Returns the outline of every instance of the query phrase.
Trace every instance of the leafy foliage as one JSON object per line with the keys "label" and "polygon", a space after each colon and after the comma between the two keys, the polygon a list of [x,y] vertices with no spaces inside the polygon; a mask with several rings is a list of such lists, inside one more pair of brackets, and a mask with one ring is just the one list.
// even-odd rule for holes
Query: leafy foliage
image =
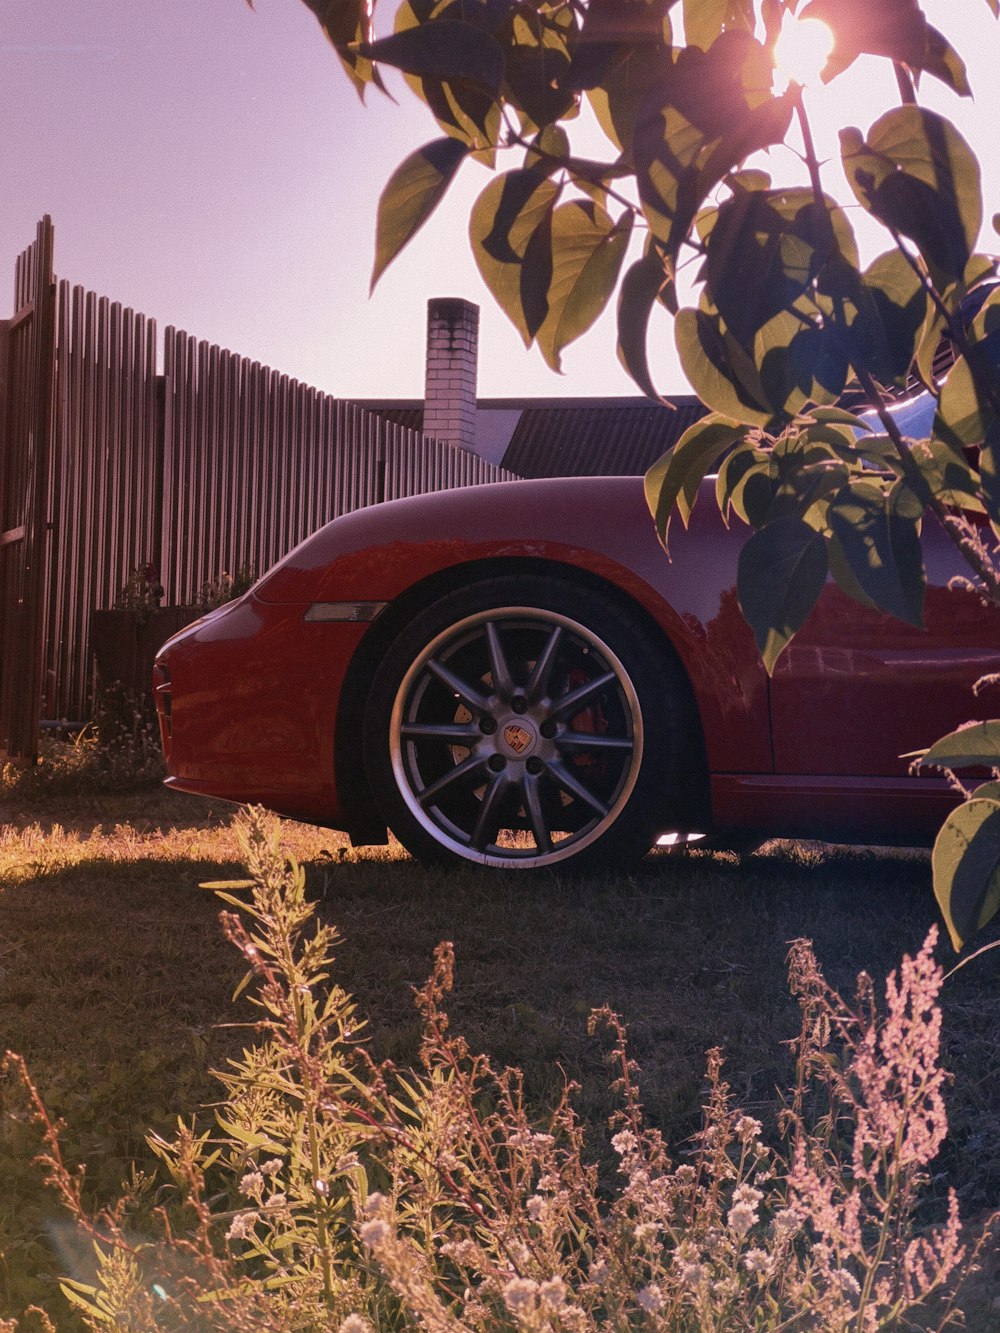
{"label": "leafy foliage", "polygon": [[146,619],[160,607],[164,593],[157,569],[152,563],[146,563],[135,568],[119,592],[114,603],[114,608],[137,612],[141,620]]}
{"label": "leafy foliage", "polygon": [[164,767],[158,728],[147,700],[118,682],[98,690],[93,703],[94,720],[80,731],[52,732],[42,736],[38,762],[30,767],[0,761],[0,800],[31,800],[48,795],[87,792],[92,794],[119,792],[138,786],[155,786],[163,781]]}
{"label": "leafy foliage", "polygon": [[200,610],[207,611],[215,609],[245,594],[257,580],[257,570],[252,567],[241,567],[231,574],[225,570],[215,578],[204,582],[198,592],[196,603]]}
{"label": "leafy foliage", "polygon": [[[473,206],[469,237],[483,280],[522,336],[557,370],[563,350],[588,329],[617,293],[619,359],[645,394],[658,396],[648,338],[657,305],[672,313],[681,367],[713,416],[685,436],[646,478],[650,507],[665,545],[674,507],[685,522],[708,474],[717,469],[716,502],[753,529],[739,564],[738,597],[769,672],[831,578],[853,599],[920,625],[925,585],[920,530],[928,514],[946,530],[985,597],[1000,602],[1000,570],[992,548],[1000,537],[1000,326],[1000,298],[991,294],[976,314],[968,300],[995,265],[976,250],[984,214],[977,157],[948,118],[918,104],[921,81],[930,77],[961,98],[972,94],[962,56],[912,0],[579,0],[568,6],[548,0],[402,0],[392,35],[372,41],[369,13],[356,0],[308,1],[357,84],[378,83],[381,64],[402,70],[445,134],[406,160],[389,182],[380,208],[374,277],[378,277],[432,213],[466,158],[496,172]],[[774,52],[782,27],[801,18],[827,23],[834,41],[822,78],[833,82],[862,55],[890,63],[901,98],[867,127],[843,125],[839,165],[854,203],[884,229],[886,250],[863,265],[848,213],[826,184],[833,168],[817,158],[801,86],[775,84]],[[931,438],[917,443],[903,436],[888,409],[892,398],[921,383],[938,401]],[[575,154],[569,132],[586,102],[609,143],[604,161]],[[761,151],[801,140],[804,171],[777,182],[758,165]],[[864,434],[858,422],[829,413],[847,389],[868,406],[882,429]],[[950,340],[956,363],[940,384],[933,379],[934,354],[944,336]],[[690,297],[679,289],[678,274],[697,264]],[[978,825],[977,846],[994,837],[994,822]],[[995,905],[991,890],[973,917],[980,922]],[[938,881],[943,900],[950,900],[951,874]]]}

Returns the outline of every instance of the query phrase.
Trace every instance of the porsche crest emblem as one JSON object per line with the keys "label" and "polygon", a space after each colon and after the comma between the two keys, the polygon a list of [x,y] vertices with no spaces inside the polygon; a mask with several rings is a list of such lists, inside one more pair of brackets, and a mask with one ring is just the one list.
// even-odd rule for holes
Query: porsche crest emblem
{"label": "porsche crest emblem", "polygon": [[532,746],[534,739],[533,733],[526,728],[516,723],[508,723],[503,730],[503,739],[510,750],[516,755],[520,755],[524,753]]}

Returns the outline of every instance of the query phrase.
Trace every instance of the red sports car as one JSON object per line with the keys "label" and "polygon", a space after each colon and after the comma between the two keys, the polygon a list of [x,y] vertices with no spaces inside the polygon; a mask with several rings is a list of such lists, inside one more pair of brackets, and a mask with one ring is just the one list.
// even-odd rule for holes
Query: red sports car
{"label": "red sports car", "polygon": [[972,696],[973,681],[1000,668],[1000,613],[953,579],[966,571],[930,518],[923,528],[928,581],[924,629],[916,629],[849,600],[832,582],[768,680],[736,600],[736,566],[746,529],[725,526],[710,494],[695,507],[690,529],[673,531],[669,560],[657,540],[638,477],[526,481],[432,494],[353,512],[330,523],[294,550],[247,594],[177,634],[160,651],[155,686],[170,786],[235,801],[260,803],[286,815],[346,830],[355,843],[385,842],[387,827],[419,858],[517,868],[629,863],[667,832],[802,836],[882,843],[929,844],[954,798],[943,778],[911,772],[907,756],[972,717],[996,712],[995,702]]}

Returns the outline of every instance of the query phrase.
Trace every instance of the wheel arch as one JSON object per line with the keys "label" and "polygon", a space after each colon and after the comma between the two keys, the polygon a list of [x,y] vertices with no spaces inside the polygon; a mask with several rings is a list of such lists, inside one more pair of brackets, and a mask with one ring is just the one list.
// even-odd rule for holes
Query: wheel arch
{"label": "wheel arch", "polygon": [[685,743],[690,775],[689,794],[678,822],[700,831],[711,823],[709,780],[703,724],[694,688],[677,648],[662,625],[632,592],[592,571],[549,559],[527,556],[486,558],[445,568],[408,587],[375,620],[357,648],[348,669],[341,692],[335,734],[335,777],[346,829],[355,844],[386,842],[386,825],[378,809],[365,772],[362,738],[365,709],[374,672],[391,642],[413,617],[442,597],[469,584],[506,575],[542,575],[611,595],[634,619],[641,632],[674,662],[677,681],[687,693],[686,721],[690,724]]}

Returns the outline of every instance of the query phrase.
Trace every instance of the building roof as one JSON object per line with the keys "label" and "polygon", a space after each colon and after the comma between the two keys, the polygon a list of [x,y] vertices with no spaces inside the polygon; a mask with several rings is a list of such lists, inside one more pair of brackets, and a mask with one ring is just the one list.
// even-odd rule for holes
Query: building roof
{"label": "building roof", "polygon": [[[706,410],[695,397],[687,395],[674,398],[668,407],[642,397],[519,399],[479,399],[477,406],[477,452],[522,477],[642,475]],[[384,418],[413,429],[422,430],[423,404],[418,400],[359,400],[359,405]]]}
{"label": "building roof", "polygon": [[643,397],[599,400],[564,400],[560,405],[525,406],[503,458],[503,466],[525,477],[608,475],[641,475],[668,450],[691,424],[706,414],[706,409],[694,397],[676,401],[668,408]]}

